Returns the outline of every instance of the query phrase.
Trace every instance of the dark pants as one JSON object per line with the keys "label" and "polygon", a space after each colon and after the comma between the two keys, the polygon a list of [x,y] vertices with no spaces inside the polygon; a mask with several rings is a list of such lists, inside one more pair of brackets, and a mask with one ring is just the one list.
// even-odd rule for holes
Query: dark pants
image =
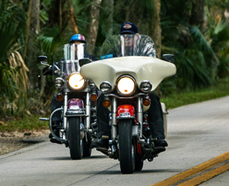
{"label": "dark pants", "polygon": [[[53,96],[51,104],[51,111],[52,113],[55,109],[59,108],[64,104],[63,101],[59,101],[56,99],[57,93]],[[55,122],[59,122],[61,119],[61,111],[57,111],[53,116],[52,121]]]}
{"label": "dark pants", "polygon": [[[164,133],[163,118],[163,114],[159,97],[154,93],[150,93],[151,105],[148,111],[148,121],[152,136],[155,138],[163,139],[165,138]],[[102,138],[100,137],[104,136],[102,135],[111,137],[109,123],[109,115],[110,111],[106,108],[103,106],[104,94],[101,93],[97,101],[97,118],[98,134],[98,138]]]}

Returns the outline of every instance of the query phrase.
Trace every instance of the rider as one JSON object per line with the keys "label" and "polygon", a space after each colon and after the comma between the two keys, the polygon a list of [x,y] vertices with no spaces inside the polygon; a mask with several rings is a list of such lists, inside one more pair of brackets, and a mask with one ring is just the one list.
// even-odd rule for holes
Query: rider
{"label": "rider", "polygon": [[[163,119],[163,115],[160,100],[158,96],[154,93],[153,92],[148,95],[150,95],[151,103],[150,107],[148,111],[148,121],[151,133],[152,136],[157,139],[155,143],[156,148],[157,147],[164,147],[168,146],[168,145],[165,139],[164,132]],[[103,152],[107,152],[108,146],[108,141],[111,137],[109,123],[109,110],[103,106],[104,95],[102,94],[101,93],[97,101],[97,118],[98,134],[97,139],[93,141],[91,146],[92,148],[96,147],[96,149]],[[138,34],[138,29],[135,24],[129,22],[125,23],[121,26],[120,34]],[[152,49],[148,56],[156,57],[156,52],[155,47],[156,46],[152,45]]]}
{"label": "rider", "polygon": [[[57,111],[53,116],[53,122],[52,124],[54,132],[57,136],[59,136],[59,132],[61,117],[61,111]],[[74,34],[70,39],[70,44],[74,44],[79,45],[77,44],[85,43],[86,45],[86,40],[84,36],[80,34]],[[52,99],[51,106],[51,112],[52,112],[56,109],[61,107],[65,103],[62,101],[58,101],[57,98],[58,93],[56,93]],[[87,53],[84,53],[85,57],[90,59],[90,61],[94,61],[97,60],[96,57]],[[50,133],[49,137],[51,142],[57,143],[61,143],[57,140],[56,140],[54,136]]]}

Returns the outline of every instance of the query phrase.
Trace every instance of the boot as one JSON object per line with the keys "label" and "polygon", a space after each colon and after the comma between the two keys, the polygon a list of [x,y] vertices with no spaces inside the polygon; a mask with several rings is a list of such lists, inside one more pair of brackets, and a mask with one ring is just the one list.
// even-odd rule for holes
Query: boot
{"label": "boot", "polygon": [[158,139],[154,142],[156,148],[157,147],[167,147],[168,145],[168,143],[166,142],[164,134],[163,121],[157,120],[159,121],[153,122],[149,122],[150,132],[153,137],[154,138]]}
{"label": "boot", "polygon": [[108,155],[108,150],[109,136],[102,136],[102,138],[98,138],[92,141],[91,146],[91,148],[96,148],[96,150],[100,151],[105,154]]}

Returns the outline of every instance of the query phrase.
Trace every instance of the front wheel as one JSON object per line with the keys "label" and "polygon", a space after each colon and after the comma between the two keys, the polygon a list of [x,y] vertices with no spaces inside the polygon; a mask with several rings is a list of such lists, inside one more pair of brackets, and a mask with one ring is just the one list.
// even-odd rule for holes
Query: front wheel
{"label": "front wheel", "polygon": [[81,159],[83,156],[83,140],[80,139],[80,118],[78,117],[72,117],[68,119],[69,125],[69,141],[70,155],[72,159]]}
{"label": "front wheel", "polygon": [[124,119],[126,120],[121,120],[118,122],[119,140],[119,156],[121,172],[124,174],[129,174],[134,172],[135,166],[135,158],[134,147],[132,141],[132,120],[128,119]]}

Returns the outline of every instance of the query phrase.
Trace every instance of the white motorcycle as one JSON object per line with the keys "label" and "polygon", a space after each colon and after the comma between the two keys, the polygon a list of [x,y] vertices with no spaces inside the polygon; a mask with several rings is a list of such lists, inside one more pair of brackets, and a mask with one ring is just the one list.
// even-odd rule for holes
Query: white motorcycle
{"label": "white motorcycle", "polygon": [[[148,57],[153,55],[153,42],[150,37],[143,35],[117,35],[119,36],[114,36],[105,41],[101,49],[102,53],[101,60],[87,64],[82,67],[80,72],[84,78],[91,79],[104,94],[104,100],[103,105],[111,110],[111,138],[109,141],[109,149],[108,154],[110,158],[118,159],[120,162],[121,173],[133,173],[135,170],[140,171],[143,166],[143,161],[147,159],[151,161],[159,154],[154,145],[154,140],[150,134],[146,115],[151,103],[148,94],[156,89],[163,79],[172,76],[176,73],[176,66],[172,63],[173,55],[164,55],[163,60],[153,57]],[[165,132],[167,132],[166,115],[164,117]],[[166,114],[165,108],[163,104],[164,112]]]}

